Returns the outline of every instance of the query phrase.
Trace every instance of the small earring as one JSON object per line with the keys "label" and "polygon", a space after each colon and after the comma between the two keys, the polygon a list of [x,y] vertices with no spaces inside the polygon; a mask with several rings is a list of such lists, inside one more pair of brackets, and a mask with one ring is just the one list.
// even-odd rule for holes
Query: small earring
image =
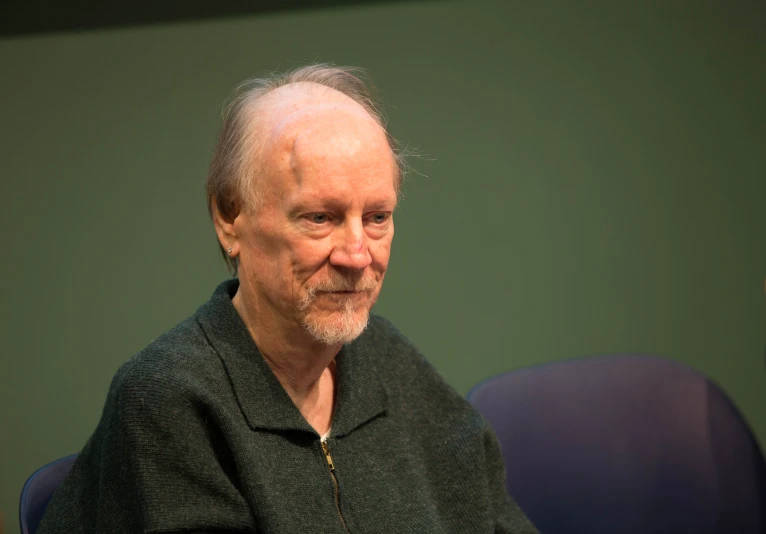
{"label": "small earring", "polygon": [[230,246],[227,251],[230,256],[232,253],[232,249]]}

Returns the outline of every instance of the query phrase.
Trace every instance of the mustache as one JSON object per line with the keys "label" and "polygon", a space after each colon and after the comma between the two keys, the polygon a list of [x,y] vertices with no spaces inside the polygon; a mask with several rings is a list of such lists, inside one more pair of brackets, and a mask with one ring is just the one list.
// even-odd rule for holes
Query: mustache
{"label": "mustache", "polygon": [[336,277],[329,280],[319,282],[308,289],[308,291],[312,296],[319,292],[355,291],[361,292],[364,291],[369,291],[376,288],[378,284],[376,279],[368,277],[360,278],[355,280],[342,277]]}
{"label": "mustache", "polygon": [[366,292],[374,290],[378,285],[378,281],[373,277],[360,277],[355,279],[351,279],[340,276],[336,276],[326,280],[315,284],[307,288],[307,292],[300,300],[298,307],[301,311],[305,311],[316,298],[316,293],[321,292],[349,291]]}

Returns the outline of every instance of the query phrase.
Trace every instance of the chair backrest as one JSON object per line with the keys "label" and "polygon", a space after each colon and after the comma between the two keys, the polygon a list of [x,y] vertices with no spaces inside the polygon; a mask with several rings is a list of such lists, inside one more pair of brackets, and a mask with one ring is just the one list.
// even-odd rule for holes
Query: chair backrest
{"label": "chair backrest", "polygon": [[34,534],[49,502],[55,491],[60,485],[70,470],[77,457],[77,453],[54,461],[36,470],[27,480],[22,490],[19,509],[19,518],[22,534]]}
{"label": "chair backrest", "polygon": [[678,363],[657,357],[640,355],[614,355],[559,362],[503,374],[480,383],[469,394],[468,399],[484,415],[498,435],[505,459],[508,491],[542,533],[681,533],[766,533],[766,467],[762,453],[742,417],[727,396],[705,376]]}

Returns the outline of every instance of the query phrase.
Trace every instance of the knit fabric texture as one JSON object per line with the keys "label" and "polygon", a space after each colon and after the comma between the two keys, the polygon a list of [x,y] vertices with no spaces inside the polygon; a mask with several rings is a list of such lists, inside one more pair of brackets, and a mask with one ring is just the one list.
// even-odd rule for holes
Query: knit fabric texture
{"label": "knit fabric texture", "polygon": [[335,469],[331,471],[318,434],[305,420],[263,358],[232,303],[238,280],[221,283],[210,300],[191,317],[164,334],[120,367],[111,384],[101,420],[51,502],[38,530],[39,534],[225,532],[361,534],[366,533],[531,533],[536,531],[505,490],[503,462],[497,439],[484,419],[442,379],[414,346],[387,320],[373,315],[367,329],[357,340],[344,346],[336,357],[336,401],[328,447]]}

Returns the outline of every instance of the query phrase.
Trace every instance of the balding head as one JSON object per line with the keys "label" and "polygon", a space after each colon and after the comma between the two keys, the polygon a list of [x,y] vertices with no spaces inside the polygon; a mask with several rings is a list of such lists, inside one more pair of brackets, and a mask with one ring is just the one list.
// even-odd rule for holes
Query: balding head
{"label": "balding head", "polygon": [[[295,145],[290,148],[298,159],[302,148],[313,146],[315,150],[320,150],[320,143],[345,143],[349,150],[354,144],[352,137],[356,135],[356,147],[360,150],[383,141],[387,147],[393,169],[395,191],[399,191],[404,165],[396,144],[385,128],[385,124],[374,102],[372,91],[357,74],[357,70],[324,65],[311,65],[287,73],[247,81],[239,87],[228,109],[206,181],[209,211],[212,217],[214,209],[231,221],[241,209],[256,210],[263,199],[264,165],[285,152],[285,143]],[[233,274],[237,273],[237,261],[220,248]]]}
{"label": "balding head", "polygon": [[259,105],[256,137],[260,142],[256,155],[261,173],[257,194],[261,202],[267,201],[267,195],[277,195],[284,190],[285,181],[294,181],[298,186],[304,176],[316,173],[321,167],[326,174],[325,179],[329,187],[335,175],[342,172],[341,167],[354,163],[362,173],[386,168],[385,175],[379,178],[392,180],[392,187],[396,189],[396,165],[384,129],[361,105],[346,95],[330,88],[312,83],[298,83],[278,88],[265,97]]}

